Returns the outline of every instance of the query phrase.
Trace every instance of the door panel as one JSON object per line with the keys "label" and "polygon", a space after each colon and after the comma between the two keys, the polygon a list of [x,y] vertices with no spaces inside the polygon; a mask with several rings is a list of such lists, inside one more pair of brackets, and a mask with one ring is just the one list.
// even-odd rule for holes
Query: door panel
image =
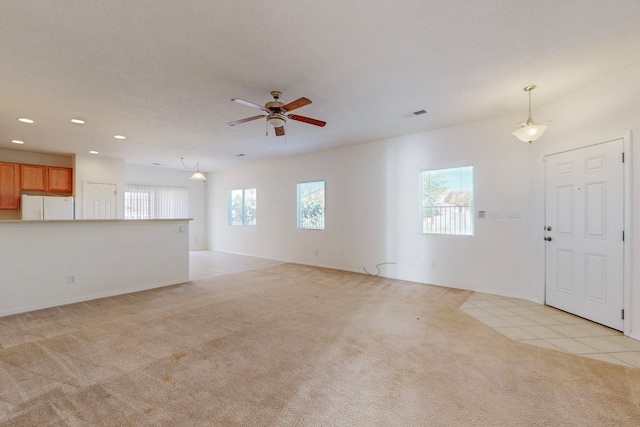
{"label": "door panel", "polygon": [[85,183],[85,210],[84,217],[87,219],[115,219],[116,215],[115,205],[116,191],[116,184],[89,183]]}
{"label": "door panel", "polygon": [[547,304],[619,330],[623,328],[621,313],[623,306],[623,269],[624,245],[622,240],[624,199],[623,186],[624,171],[622,162],[623,140],[618,140],[553,155],[546,157],[546,237],[552,239],[546,242],[546,300]]}

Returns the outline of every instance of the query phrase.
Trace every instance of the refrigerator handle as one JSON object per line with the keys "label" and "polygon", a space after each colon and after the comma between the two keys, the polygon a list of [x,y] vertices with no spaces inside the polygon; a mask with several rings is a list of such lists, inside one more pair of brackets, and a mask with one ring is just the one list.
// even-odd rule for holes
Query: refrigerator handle
{"label": "refrigerator handle", "polygon": [[45,215],[46,213],[44,208],[41,208],[40,211],[40,219],[43,220],[44,220]]}

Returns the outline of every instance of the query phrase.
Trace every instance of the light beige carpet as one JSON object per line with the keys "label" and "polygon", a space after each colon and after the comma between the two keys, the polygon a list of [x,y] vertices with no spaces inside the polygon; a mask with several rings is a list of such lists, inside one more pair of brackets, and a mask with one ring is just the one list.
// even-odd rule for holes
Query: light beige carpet
{"label": "light beige carpet", "polygon": [[291,264],[287,264],[165,288],[3,318],[0,322],[0,426],[123,426],[528,426],[640,426],[640,371],[513,342],[457,309],[470,292]]}

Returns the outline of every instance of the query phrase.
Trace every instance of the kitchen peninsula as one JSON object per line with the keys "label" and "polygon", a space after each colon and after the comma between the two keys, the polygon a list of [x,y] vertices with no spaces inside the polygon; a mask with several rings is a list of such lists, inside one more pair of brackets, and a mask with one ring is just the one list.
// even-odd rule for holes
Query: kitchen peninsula
{"label": "kitchen peninsula", "polygon": [[0,221],[0,316],[18,313],[170,285],[189,281],[189,219],[127,220],[18,220]]}

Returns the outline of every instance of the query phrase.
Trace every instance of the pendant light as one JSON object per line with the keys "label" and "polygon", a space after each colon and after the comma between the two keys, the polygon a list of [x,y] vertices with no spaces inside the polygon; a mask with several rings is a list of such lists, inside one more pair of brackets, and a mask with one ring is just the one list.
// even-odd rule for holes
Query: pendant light
{"label": "pendant light", "polygon": [[196,173],[195,171],[190,178],[190,179],[197,180],[206,181],[206,178],[204,174],[199,171],[199,160],[196,164],[196,166],[192,167],[188,167],[184,162],[184,157],[180,157],[181,161],[183,165],[186,169],[196,169]]}
{"label": "pendant light", "polygon": [[518,128],[512,134],[520,140],[524,142],[528,142],[530,143],[538,139],[547,129],[550,121],[540,124],[535,124],[531,116],[531,92],[538,86],[534,85],[528,85],[523,90],[527,92],[529,97],[529,103],[528,118],[526,122],[517,123]]}

